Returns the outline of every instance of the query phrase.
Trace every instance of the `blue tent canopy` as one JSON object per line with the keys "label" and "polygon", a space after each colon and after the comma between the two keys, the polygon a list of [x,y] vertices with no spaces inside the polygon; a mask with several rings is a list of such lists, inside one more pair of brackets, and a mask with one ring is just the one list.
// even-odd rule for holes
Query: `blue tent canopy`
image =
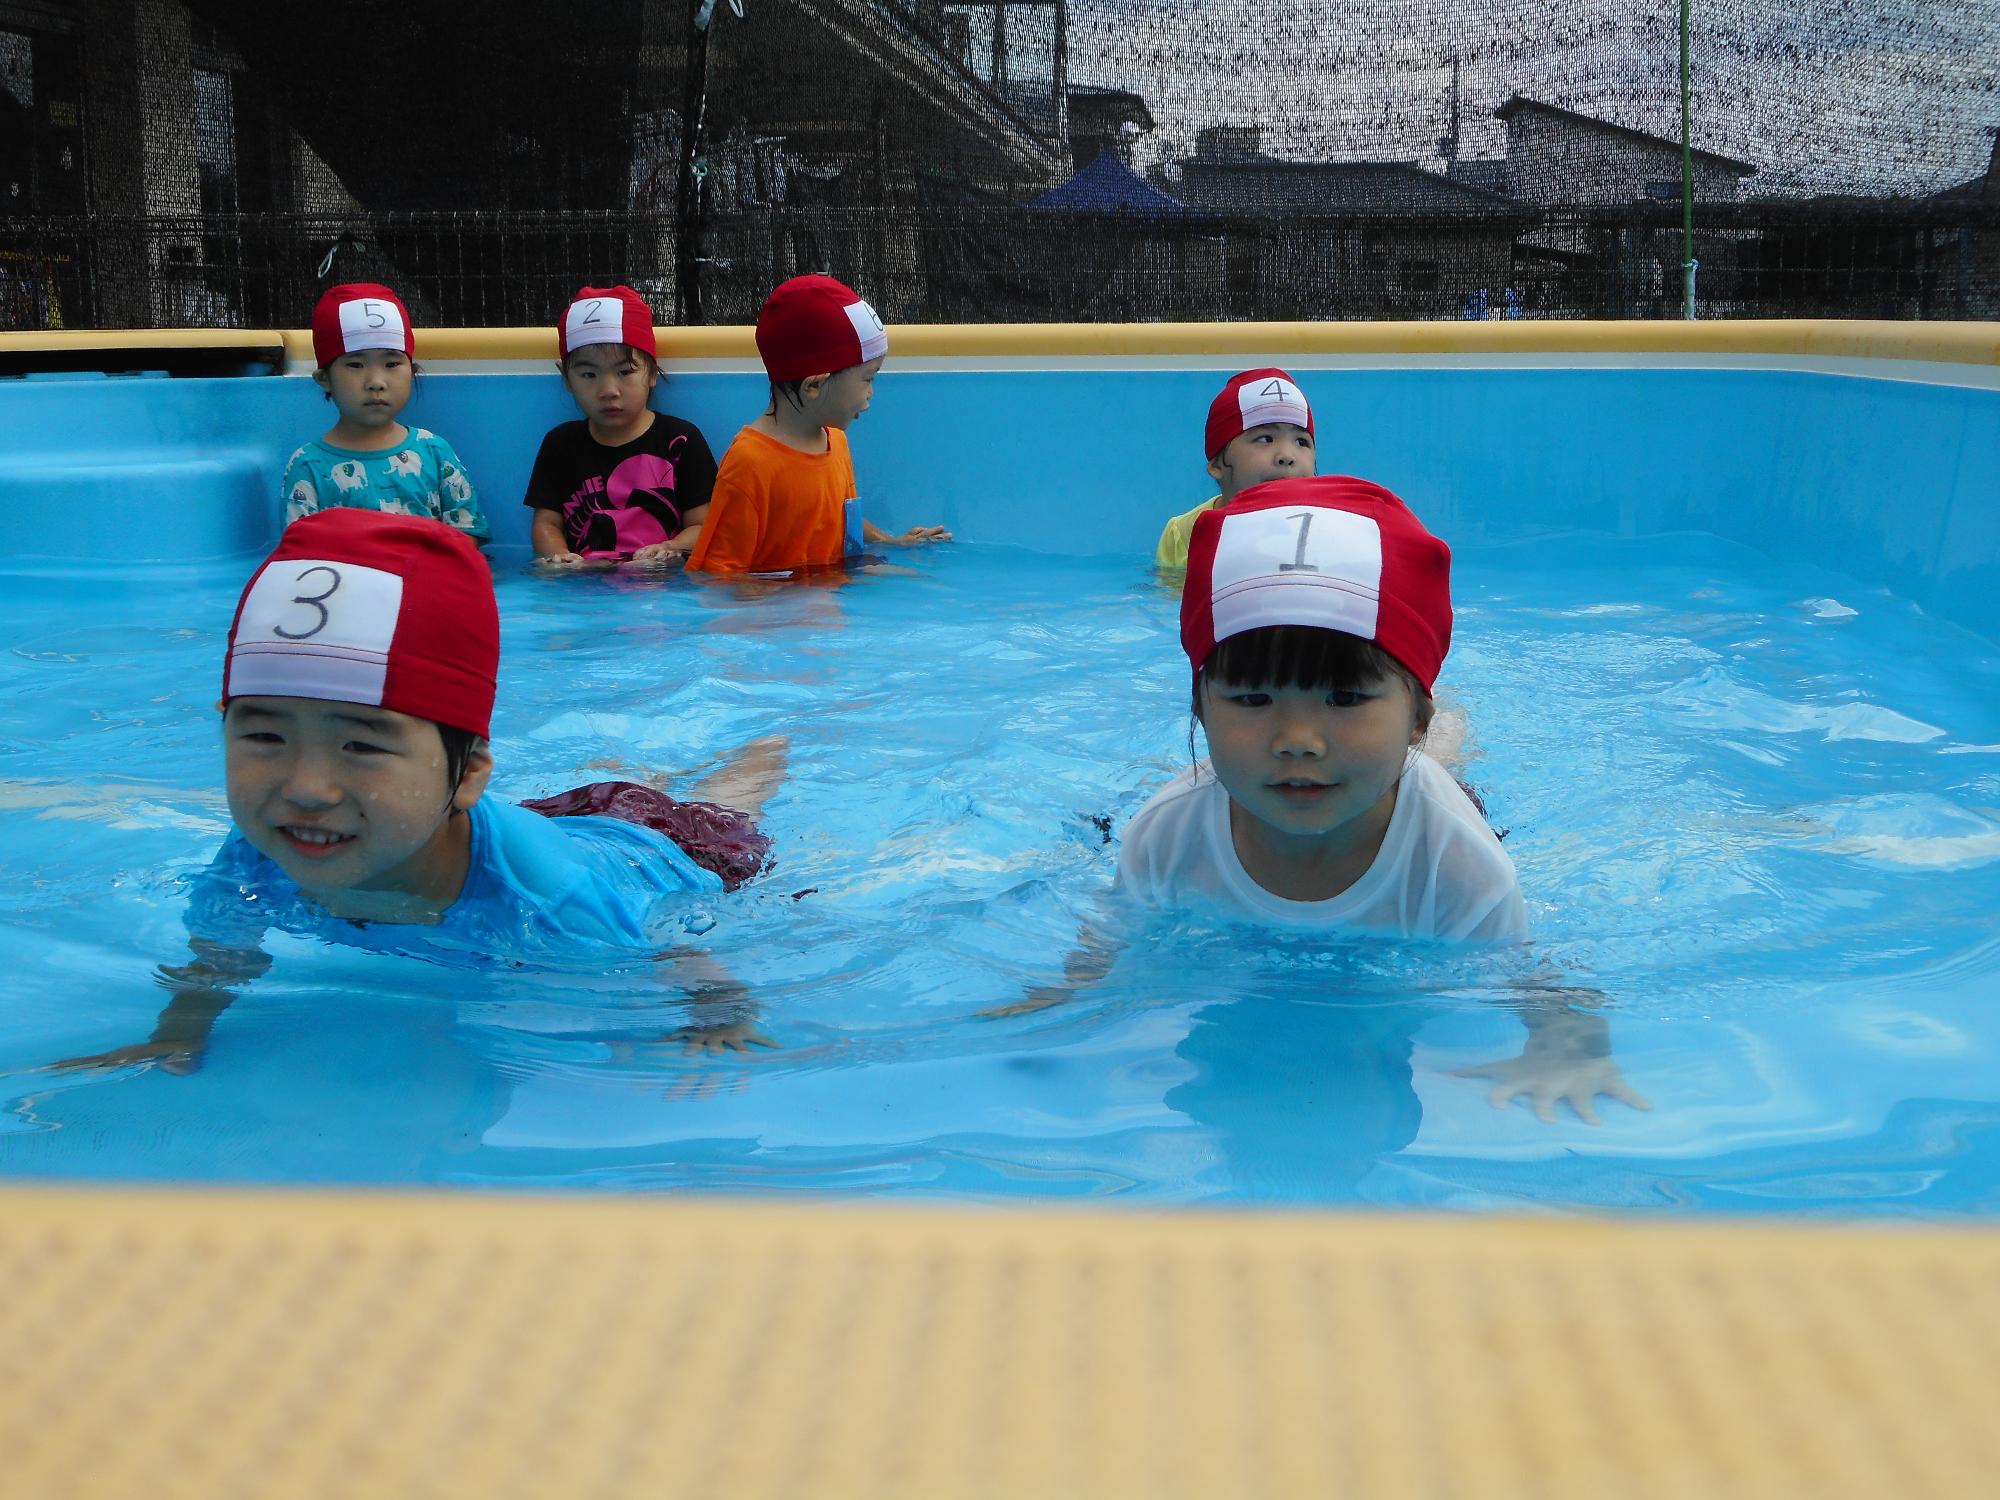
{"label": "blue tent canopy", "polygon": [[1029,209],[1070,214],[1115,215],[1162,221],[1187,222],[1204,221],[1210,217],[1161,192],[1137,176],[1114,151],[1106,150],[1064,183],[1021,205]]}

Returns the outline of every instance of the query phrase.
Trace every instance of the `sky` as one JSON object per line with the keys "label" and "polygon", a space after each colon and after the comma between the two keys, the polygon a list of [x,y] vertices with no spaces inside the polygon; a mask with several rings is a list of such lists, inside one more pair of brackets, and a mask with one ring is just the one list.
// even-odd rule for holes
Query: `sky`
{"label": "sky", "polygon": [[[1679,133],[1679,0],[1069,0],[1071,81],[1132,89],[1145,97],[1158,129],[1138,144],[1139,165],[1189,153],[1195,130],[1210,123],[1262,124],[1265,150],[1297,159],[1413,160],[1435,167],[1447,124],[1452,57],[1460,58],[1461,157],[1503,155],[1504,128],[1491,112],[1514,91],[1678,140]],[[1694,145],[1757,164],[1749,190],[1756,195],[1922,194],[1964,181],[1984,171],[2000,119],[2000,0],[1693,0]]]}

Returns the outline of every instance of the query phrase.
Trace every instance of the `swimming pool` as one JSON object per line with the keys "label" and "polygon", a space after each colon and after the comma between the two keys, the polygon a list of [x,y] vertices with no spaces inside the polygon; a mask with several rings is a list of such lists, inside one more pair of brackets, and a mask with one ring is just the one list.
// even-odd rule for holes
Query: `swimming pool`
{"label": "swimming pool", "polygon": [[[1221,368],[915,368],[889,377],[855,444],[886,523],[944,519],[967,541],[910,559],[916,574],[747,597],[674,579],[536,579],[504,548],[497,792],[528,797],[622,766],[682,772],[759,733],[791,737],[790,779],[766,813],[778,862],[754,888],[688,916],[750,986],[782,1051],[746,1061],[690,1059],[656,1040],[683,1017],[653,974],[466,972],[277,939],[273,971],[224,1017],[200,1072],[48,1073],[48,1061],[144,1038],[160,1001],[146,976],[181,943],[176,878],[201,865],[223,830],[213,704],[220,639],[247,560],[274,518],[252,479],[317,413],[297,379],[0,385],[0,422],[60,492],[63,452],[91,442],[122,539],[153,560],[107,569],[66,533],[14,568],[1,614],[1,957],[23,977],[0,1010],[0,1175],[1125,1199],[1972,1215],[1992,1208],[2000,1102],[1991,1003],[2000,866],[2000,651],[1968,629],[1994,576],[2000,395],[1973,374],[1942,368],[1418,362],[1320,368],[1293,357],[1322,416],[1322,451],[1400,491],[1455,547],[1460,631],[1444,677],[1483,752],[1468,771],[1509,835],[1549,971],[1603,993],[1614,1058],[1657,1109],[1542,1125],[1449,1070],[1519,1050],[1504,962],[1164,925],[1074,1006],[1006,1022],[972,1015],[1058,973],[1063,948],[1110,878],[1113,830],[1189,753],[1173,599],[1144,565],[1157,515],[1199,497],[1199,467],[1167,441],[1203,409]],[[500,517],[561,397],[551,377],[445,368],[412,415],[453,438]],[[722,361],[679,377],[667,402],[722,441],[755,387]],[[0,491],[17,516],[35,490],[17,462]],[[197,493],[174,496],[162,475],[199,456]]]}

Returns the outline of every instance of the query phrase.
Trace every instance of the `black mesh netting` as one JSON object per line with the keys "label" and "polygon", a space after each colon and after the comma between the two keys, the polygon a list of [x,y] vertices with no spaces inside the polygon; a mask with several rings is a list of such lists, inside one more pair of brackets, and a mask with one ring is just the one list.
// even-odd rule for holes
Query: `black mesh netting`
{"label": "black mesh netting", "polygon": [[671,322],[747,322],[771,284],[801,270],[828,270],[862,289],[891,321],[1679,316],[1690,250],[1702,316],[2000,317],[2000,0],[1694,0],[1690,30],[1692,153],[1683,172],[1679,0],[702,0],[486,1],[0,0],[0,328],[299,324],[326,283],[389,280],[429,324],[545,324],[580,282],[629,281]]}

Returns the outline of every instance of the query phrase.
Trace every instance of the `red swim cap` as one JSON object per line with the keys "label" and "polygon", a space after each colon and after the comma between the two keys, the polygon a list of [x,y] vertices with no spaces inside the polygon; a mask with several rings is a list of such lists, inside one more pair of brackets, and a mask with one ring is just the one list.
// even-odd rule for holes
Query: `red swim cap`
{"label": "red swim cap", "polygon": [[558,325],[559,358],[566,359],[573,350],[597,343],[622,343],[657,359],[657,344],[652,310],[632,288],[621,284],[608,288],[581,287]]}
{"label": "red swim cap", "polygon": [[384,708],[488,736],[499,658],[499,619],[489,568],[473,543],[457,529],[436,520],[339,507],[310,514],[292,523],[243,590],[230,631],[223,689],[223,703],[240,696],[316,698]]}
{"label": "red swim cap", "polygon": [[1205,457],[1212,461],[1229,442],[1250,428],[1271,423],[1291,423],[1313,433],[1313,418],[1305,395],[1285,371],[1272,367],[1243,372],[1231,378],[1211,404],[1205,428]]}
{"label": "red swim cap", "polygon": [[316,304],[311,318],[315,361],[321,369],[345,355],[371,349],[394,349],[414,357],[414,338],[407,309],[394,291],[377,283],[340,284],[325,291]]}
{"label": "red swim cap", "polygon": [[792,381],[818,374],[830,374],[886,355],[889,337],[873,308],[848,287],[830,276],[811,275],[792,278],[779,285],[766,300],[757,320],[755,342],[771,381]]}
{"label": "red swim cap", "polygon": [[1279,479],[1252,486],[1226,505],[1199,514],[1194,524],[1181,611],[1182,646],[1198,672],[1220,640],[1251,630],[1284,624],[1342,631],[1376,643],[1430,691],[1449,648],[1453,617],[1449,591],[1450,552],[1392,492],[1369,482],[1346,476]]}

